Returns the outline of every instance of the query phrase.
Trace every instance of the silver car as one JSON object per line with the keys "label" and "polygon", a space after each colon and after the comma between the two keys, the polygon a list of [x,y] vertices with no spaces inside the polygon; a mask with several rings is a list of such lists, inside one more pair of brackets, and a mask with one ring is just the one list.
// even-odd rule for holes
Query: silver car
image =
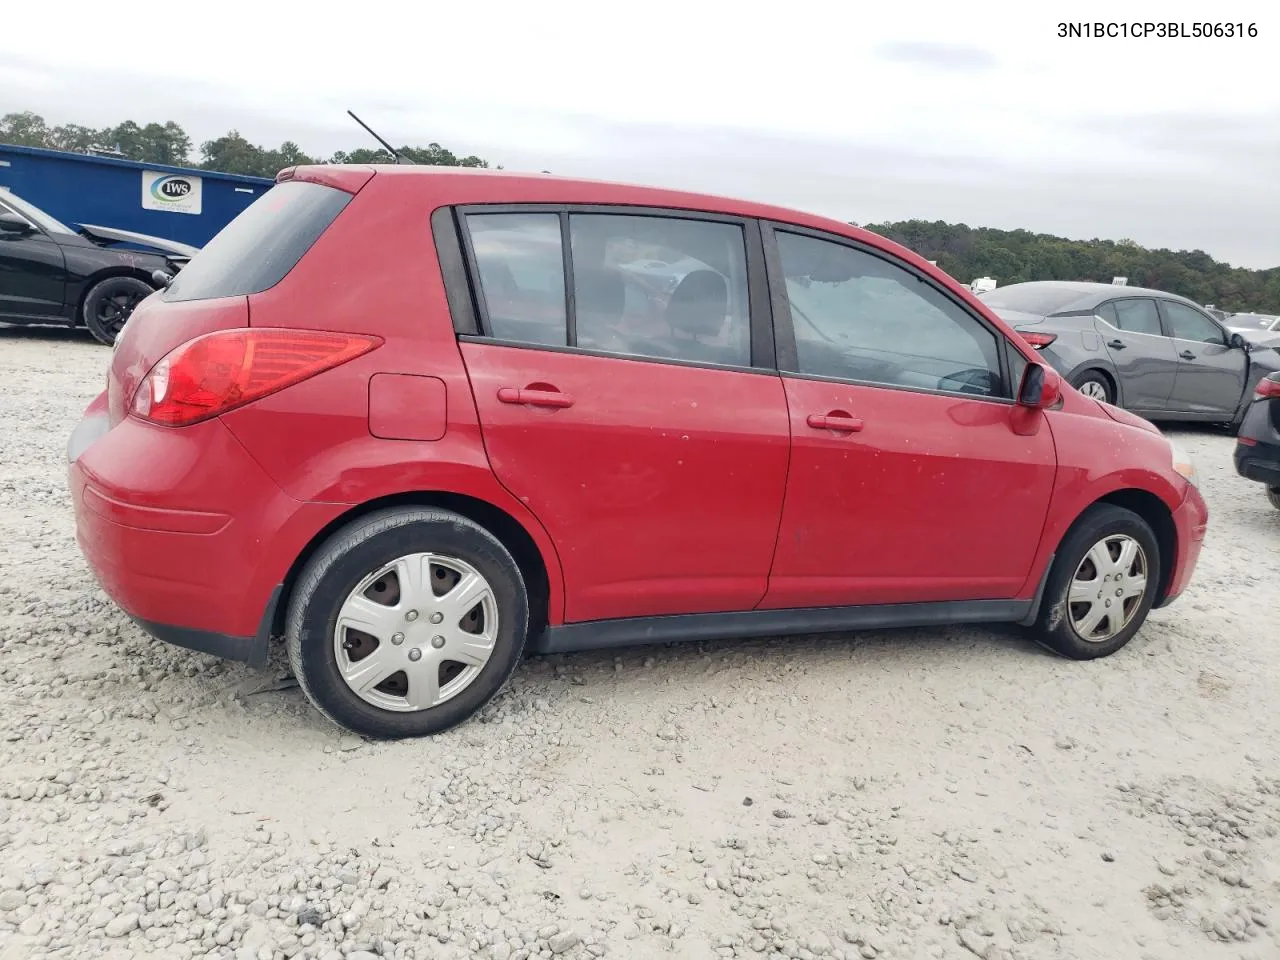
{"label": "silver car", "polygon": [[1123,407],[1150,420],[1209,421],[1238,425],[1259,378],[1280,369],[1280,353],[1227,328],[1192,301],[1164,291],[1100,283],[1067,281],[1036,281],[1012,284],[983,293],[980,298],[1014,327],[1057,370],[1083,394]]}

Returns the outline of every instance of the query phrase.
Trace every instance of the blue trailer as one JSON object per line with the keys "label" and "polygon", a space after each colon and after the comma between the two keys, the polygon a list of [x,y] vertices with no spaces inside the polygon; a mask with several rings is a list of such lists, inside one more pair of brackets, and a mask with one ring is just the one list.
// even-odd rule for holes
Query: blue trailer
{"label": "blue trailer", "polygon": [[88,223],[146,234],[201,247],[235,216],[274,184],[270,179],[147,163],[110,157],[0,144],[0,190],[7,189],[67,224]]}

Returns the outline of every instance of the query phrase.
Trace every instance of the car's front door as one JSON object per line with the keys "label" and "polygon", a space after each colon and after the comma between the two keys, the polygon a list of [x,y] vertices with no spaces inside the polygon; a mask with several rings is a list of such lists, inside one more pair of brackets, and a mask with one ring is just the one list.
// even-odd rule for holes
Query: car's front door
{"label": "car's front door", "polygon": [[460,338],[489,460],[497,478],[535,514],[557,544],[565,585],[565,619],[570,622],[653,615],[751,610],[766,591],[786,482],[789,430],[785,394],[773,363],[758,227],[739,220],[624,208],[614,212],[536,209],[489,211],[482,206],[459,211],[471,271],[479,280],[480,334]]}
{"label": "car's front door", "polygon": [[1110,301],[1099,306],[1097,314],[1102,322],[1096,325],[1120,380],[1120,400],[1125,408],[1136,411],[1158,411],[1166,408],[1178,369],[1178,358],[1173,343],[1163,332],[1159,313],[1154,299],[1145,297],[1130,297]]}
{"label": "car's front door", "polygon": [[1047,512],[1056,470],[1055,450],[1047,418],[1016,406],[1011,382],[1027,361],[999,333],[957,299],[889,255],[833,236],[777,225],[766,244],[778,337],[777,354],[789,405],[793,436],[787,493],[765,608],[1013,598],[1029,574]]}
{"label": "car's front door", "polygon": [[1248,354],[1243,350],[1229,346],[1229,336],[1221,326],[1206,315],[1186,304],[1162,299],[1159,303],[1165,326],[1180,361],[1169,405],[1170,410],[1195,414],[1234,416],[1244,393],[1248,366]]}
{"label": "car's front door", "polygon": [[61,247],[42,231],[4,204],[0,193],[0,215],[8,215],[6,219],[27,221],[27,228],[23,230],[0,228],[0,316],[40,319],[60,317],[63,311],[66,288],[65,258]]}

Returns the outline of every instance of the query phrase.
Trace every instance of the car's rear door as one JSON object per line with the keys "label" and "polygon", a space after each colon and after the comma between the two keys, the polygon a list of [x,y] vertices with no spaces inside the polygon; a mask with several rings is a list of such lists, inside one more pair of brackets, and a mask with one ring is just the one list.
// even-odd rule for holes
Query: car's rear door
{"label": "car's rear door", "polygon": [[1248,367],[1248,354],[1243,350],[1229,346],[1229,336],[1223,328],[1208,316],[1188,305],[1170,300],[1162,299],[1158,301],[1164,324],[1179,359],[1178,369],[1168,407],[1174,411],[1203,415],[1235,416],[1244,392]]}
{"label": "car's rear door", "polygon": [[[554,539],[563,568],[567,622],[652,615],[749,610],[764,596],[783,500],[790,444],[786,400],[773,360],[758,226],[747,220],[641,208],[471,207],[456,210],[466,261],[478,294],[475,334],[464,332],[460,344],[474,393],[489,461],[500,482],[531,509]],[[670,265],[665,277],[654,260]]]}
{"label": "car's rear door", "polygon": [[1101,321],[1095,323],[1120,380],[1120,399],[1125,408],[1136,411],[1158,411],[1166,408],[1178,368],[1178,359],[1172,342],[1164,333],[1155,300],[1147,297],[1123,297],[1101,304],[1096,312]]}
{"label": "car's rear door", "polygon": [[1028,576],[1047,512],[1056,470],[1056,453],[1046,416],[1017,406],[1011,397],[1027,360],[975,311],[893,256],[840,237],[779,225],[765,235],[781,369],[794,433],[788,487],[768,593],[761,607],[778,608],[1014,598]]}

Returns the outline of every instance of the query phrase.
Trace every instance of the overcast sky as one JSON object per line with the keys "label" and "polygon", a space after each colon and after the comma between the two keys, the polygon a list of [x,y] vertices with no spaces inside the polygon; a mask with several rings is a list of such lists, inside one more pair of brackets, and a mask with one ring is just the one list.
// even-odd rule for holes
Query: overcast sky
{"label": "overcast sky", "polygon": [[[507,167],[639,182],[748,197],[863,223],[919,218],[1203,250],[1249,268],[1280,266],[1280,12],[1269,1],[1031,4],[810,2],[488,0],[464,6],[382,0],[353,4],[244,2],[137,6],[61,0],[51,31],[49,3],[9,3],[0,30],[0,112],[33,109],[52,123],[176,120],[200,143],[233,127],[257,143],[295,141],[312,154],[373,144],[343,112],[349,106],[394,144],[435,142]],[[1257,23],[1258,37],[1231,39],[1060,39],[1057,24],[1063,19]]]}

